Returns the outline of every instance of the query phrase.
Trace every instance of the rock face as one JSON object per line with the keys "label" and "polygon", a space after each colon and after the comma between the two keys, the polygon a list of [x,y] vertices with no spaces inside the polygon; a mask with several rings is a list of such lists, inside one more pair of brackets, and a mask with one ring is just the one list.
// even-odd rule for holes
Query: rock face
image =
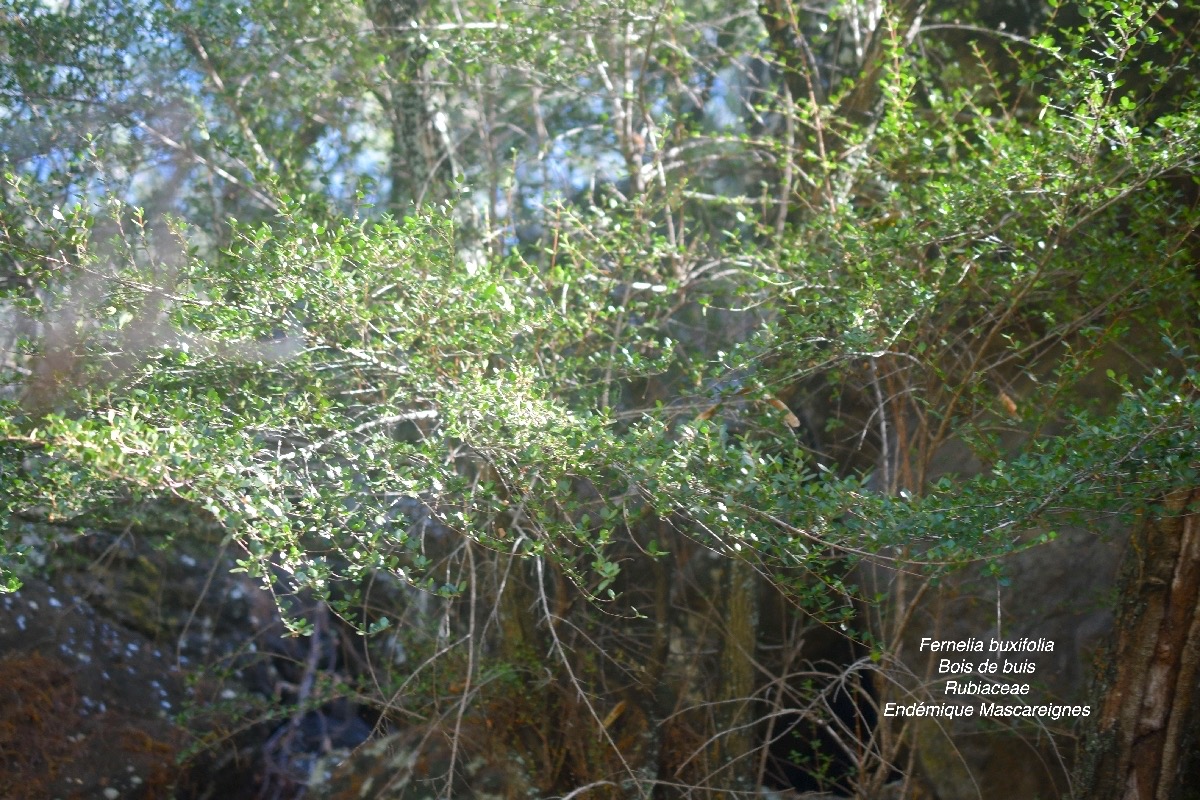
{"label": "rock face", "polygon": [[181,708],[185,695],[179,671],[174,668],[174,656],[143,636],[106,620],[84,599],[76,583],[66,580],[58,585],[28,580],[20,592],[0,598],[0,765],[0,796],[7,798],[164,798],[179,773],[175,761],[186,742],[185,734],[170,717]]}
{"label": "rock face", "polygon": [[470,730],[460,730],[458,739],[452,746],[450,738],[437,731],[415,729],[368,743],[327,776],[319,778],[310,788],[308,796],[314,800],[436,800],[447,796],[446,778],[454,761],[454,781],[448,796],[488,800],[513,800],[538,796],[524,773],[519,759],[496,754],[491,759],[474,745],[483,744]]}
{"label": "rock face", "polygon": [[44,579],[26,578],[21,591],[0,597],[0,796],[6,800],[153,798],[273,798],[279,800],[302,796],[309,781],[329,770],[369,737],[371,730],[354,705],[327,691],[344,673],[338,636],[328,616],[315,615],[317,634],[299,639],[287,638],[272,596],[252,580],[229,572],[234,562],[214,543],[192,533],[182,532],[167,547],[155,546],[155,537],[99,530],[63,541],[62,569]]}

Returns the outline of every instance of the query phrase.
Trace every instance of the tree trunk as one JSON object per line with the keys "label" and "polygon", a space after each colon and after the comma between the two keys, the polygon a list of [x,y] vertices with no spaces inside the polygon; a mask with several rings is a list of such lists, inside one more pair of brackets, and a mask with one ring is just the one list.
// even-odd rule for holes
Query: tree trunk
{"label": "tree trunk", "polygon": [[427,0],[379,0],[368,5],[370,16],[387,58],[375,94],[387,114],[392,140],[390,148],[388,174],[390,181],[388,208],[398,219],[411,212],[413,205],[434,199],[432,178],[438,161],[429,135],[430,117],[426,101],[425,73],[428,50],[418,37],[416,27],[425,11]]}
{"label": "tree trunk", "polygon": [[757,633],[757,596],[756,573],[752,565],[740,559],[731,558],[727,564],[724,612],[725,635],[722,649],[717,721],[719,726],[714,764],[723,769],[727,764],[730,771],[721,773],[724,777],[721,783],[739,791],[749,791],[752,787],[757,761],[751,754],[755,746],[755,732],[753,728],[754,658]]}
{"label": "tree trunk", "polygon": [[1200,708],[1197,704],[1197,667],[1200,662],[1200,511],[1200,489],[1171,496],[1163,516],[1145,520],[1132,535],[1126,562],[1114,645],[1100,678],[1098,697],[1102,699],[1077,772],[1076,796],[1093,800],[1183,800],[1200,797],[1200,759],[1194,754],[1200,730]]}

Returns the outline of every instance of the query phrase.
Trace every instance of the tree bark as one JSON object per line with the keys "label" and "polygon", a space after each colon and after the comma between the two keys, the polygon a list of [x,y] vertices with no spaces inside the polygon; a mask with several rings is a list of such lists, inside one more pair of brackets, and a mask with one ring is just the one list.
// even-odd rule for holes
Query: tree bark
{"label": "tree bark", "polygon": [[755,732],[751,724],[755,678],[753,661],[757,636],[758,620],[756,572],[750,564],[740,559],[731,558],[726,569],[726,593],[724,606],[725,632],[722,650],[717,719],[719,726],[714,763],[723,768],[728,765],[729,771],[721,773],[724,778],[721,782],[738,791],[750,791],[753,786],[753,778],[758,761],[750,755],[755,747]]}
{"label": "tree bark", "polygon": [[388,209],[399,218],[408,213],[412,207],[434,198],[432,178],[438,161],[430,135],[430,115],[426,100],[425,74],[428,49],[418,38],[416,28],[428,5],[427,0],[378,0],[368,5],[370,17],[387,57],[376,94],[387,116],[392,139],[389,154],[388,174],[390,181]]}
{"label": "tree bark", "polygon": [[1114,644],[1098,683],[1102,701],[1076,774],[1076,796],[1093,800],[1183,800],[1200,797],[1200,759],[1194,754],[1200,729],[1200,708],[1197,703],[1197,680],[1200,661],[1200,510],[1200,489],[1170,496],[1164,515],[1144,521],[1132,535],[1127,555]]}

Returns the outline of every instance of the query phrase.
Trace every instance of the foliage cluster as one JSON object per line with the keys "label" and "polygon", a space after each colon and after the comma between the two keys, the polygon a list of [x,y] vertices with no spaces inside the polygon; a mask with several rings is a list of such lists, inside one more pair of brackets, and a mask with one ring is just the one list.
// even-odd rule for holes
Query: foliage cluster
{"label": "foliage cluster", "polygon": [[[670,642],[686,635],[669,582],[683,582],[700,549],[720,555],[727,588],[744,567],[821,621],[850,627],[886,670],[898,620],[855,621],[864,593],[854,585],[856,564],[890,564],[932,580],[968,563],[1001,573],[1005,555],[1053,539],[1053,529],[1085,514],[1131,513],[1196,480],[1200,424],[1195,355],[1200,97],[1193,60],[1199,15],[1194,3],[1052,3],[1031,37],[962,22],[962,10],[850,2],[800,20],[777,3],[727,12],[720,3],[533,6],[234,2],[90,2],[12,4],[2,13],[0,275],[7,324],[0,403],[0,576],[14,590],[25,553],[53,544],[20,540],[30,518],[73,532],[166,500],[187,503],[238,547],[241,566],[282,595],[308,592],[333,604],[347,624],[380,635],[409,611],[363,605],[366,588],[381,578],[434,595],[452,621],[469,687],[542,660],[564,688],[557,702],[608,730],[587,696],[671,674]],[[610,738],[621,769],[588,774],[584,757],[540,778],[544,791],[614,777],[646,794],[657,779]],[[859,766],[883,781],[893,754],[874,751]],[[708,768],[674,773],[726,784],[715,753]],[[731,618],[717,645],[730,653],[740,641]],[[704,723],[736,730],[737,714]]]}

